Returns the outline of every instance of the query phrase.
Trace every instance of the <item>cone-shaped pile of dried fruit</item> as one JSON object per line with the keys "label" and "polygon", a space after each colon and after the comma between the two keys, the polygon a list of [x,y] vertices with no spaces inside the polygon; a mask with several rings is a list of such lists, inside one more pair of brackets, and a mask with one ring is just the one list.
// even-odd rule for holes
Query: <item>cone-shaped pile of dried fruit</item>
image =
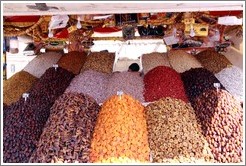
{"label": "cone-shaped pile of dried fruit", "polygon": [[59,67],[58,69],[52,68],[47,69],[45,73],[41,77],[38,81],[33,84],[32,88],[28,91],[29,97],[21,98],[16,102],[7,107],[4,111],[3,124],[3,162],[13,162],[17,163],[24,162],[28,162],[29,159],[33,151],[35,150],[37,141],[38,141],[42,132],[46,122],[50,114],[50,109],[54,103],[57,98],[64,93],[65,89],[67,88],[74,76],[74,74],[66,70]]}
{"label": "cone-shaped pile of dried fruit", "polygon": [[206,141],[202,134],[201,129],[196,120],[195,112],[194,111],[190,104],[187,104],[183,101],[178,99],[168,98],[163,98],[145,107],[147,123],[149,143],[151,152],[150,154],[152,162],[156,162],[160,163],[164,162],[171,163],[182,163],[209,162],[213,162],[213,157]]}
{"label": "cone-shaped pile of dried fruit", "polygon": [[144,97],[146,102],[151,102],[159,99],[165,97],[170,97],[180,99],[188,103],[188,99],[185,92],[184,86],[179,73],[178,73],[173,69],[169,67],[165,66],[158,66],[148,72],[144,77]]}
{"label": "cone-shaped pile of dried fruit", "polygon": [[59,66],[71,72],[76,75],[80,73],[80,71],[83,66],[85,62],[87,57],[85,52],[72,51],[70,52],[65,54],[61,57],[57,63]]}
{"label": "cone-shaped pile of dried fruit", "polygon": [[213,73],[208,70],[204,68],[193,68],[189,70],[182,73],[181,74],[181,78],[183,82],[186,92],[187,95],[191,103],[193,103],[193,100],[205,91],[214,88],[214,83],[220,83],[220,87],[221,89],[225,89],[223,85],[220,82],[214,75]]}
{"label": "cone-shaped pile of dried fruit", "polygon": [[243,112],[239,102],[230,94],[224,90],[217,90],[208,90],[201,94],[194,102],[194,108],[196,112],[197,117],[202,126],[203,133],[206,137],[215,159],[219,162],[227,163],[229,162],[234,163],[238,162],[242,162],[243,148]]}
{"label": "cone-shaped pile of dried fruit", "polygon": [[140,163],[149,161],[149,152],[147,128],[146,120],[145,116],[144,109],[140,102],[128,95],[122,94],[124,95],[115,95],[105,101],[99,113],[97,123],[95,128],[91,145],[91,152],[90,156],[91,162],[96,163]]}
{"label": "cone-shaped pile of dried fruit", "polygon": [[59,162],[64,163],[64,162],[69,163],[80,162],[85,163],[89,162],[89,153],[91,140],[94,129],[96,122],[99,109],[99,106],[94,99],[86,95],[81,94],[77,93],[65,93],[61,96],[60,96],[51,109],[51,114],[46,124],[37,146],[36,151],[32,155],[29,162],[42,163],[55,163]]}

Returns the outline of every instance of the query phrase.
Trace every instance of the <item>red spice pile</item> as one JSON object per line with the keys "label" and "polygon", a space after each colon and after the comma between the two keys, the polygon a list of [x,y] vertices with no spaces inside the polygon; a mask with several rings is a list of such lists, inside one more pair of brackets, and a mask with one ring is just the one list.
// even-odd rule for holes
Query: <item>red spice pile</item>
{"label": "red spice pile", "polygon": [[173,69],[169,67],[163,66],[158,66],[147,73],[144,77],[144,84],[145,88],[144,93],[144,97],[146,102],[151,102],[157,100],[164,97],[168,97],[180,99],[186,102],[188,102],[187,96],[186,96],[184,87],[179,73],[178,73]]}

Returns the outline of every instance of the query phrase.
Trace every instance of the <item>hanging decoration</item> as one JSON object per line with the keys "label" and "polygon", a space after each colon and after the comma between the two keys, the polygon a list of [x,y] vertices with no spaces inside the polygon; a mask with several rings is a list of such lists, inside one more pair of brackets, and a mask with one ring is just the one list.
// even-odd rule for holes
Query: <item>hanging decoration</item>
{"label": "hanging decoration", "polygon": [[77,29],[81,29],[82,26],[80,20],[80,18],[79,15],[77,21],[78,19],[77,24],[77,26],[76,24]]}
{"label": "hanging decoration", "polygon": [[10,26],[4,26],[3,31],[3,33],[5,37],[18,36],[24,35],[32,31],[44,21],[44,16],[41,16],[37,22],[30,27],[26,28],[21,28]]}
{"label": "hanging decoration", "polygon": [[[96,37],[92,37],[93,32],[104,33],[108,33],[122,31],[122,36],[118,37],[111,37],[112,40],[120,40],[140,38],[144,37],[151,38],[161,38],[165,43],[173,48],[197,48],[195,47],[205,48],[212,47],[221,52],[226,50],[229,42],[224,39],[226,32],[235,27],[238,29],[235,31],[236,37],[243,37],[243,31],[242,25],[243,11],[234,12],[232,11],[221,12],[205,11],[207,12],[172,12],[168,13],[164,12],[160,13],[135,13],[113,14],[100,14],[78,15],[67,15],[45,16],[3,16],[3,36],[8,37],[26,35],[32,36],[34,42],[67,41],[70,49],[74,50],[76,48],[80,50],[91,47],[89,46],[93,45],[93,39],[97,39]],[[104,37],[99,39],[103,40],[111,38]],[[138,34],[134,32],[138,29]]]}
{"label": "hanging decoration", "polygon": [[56,29],[63,28],[67,26],[67,21],[68,23],[69,17],[66,15],[54,15],[56,16],[52,16],[49,24],[49,28],[52,29]]}

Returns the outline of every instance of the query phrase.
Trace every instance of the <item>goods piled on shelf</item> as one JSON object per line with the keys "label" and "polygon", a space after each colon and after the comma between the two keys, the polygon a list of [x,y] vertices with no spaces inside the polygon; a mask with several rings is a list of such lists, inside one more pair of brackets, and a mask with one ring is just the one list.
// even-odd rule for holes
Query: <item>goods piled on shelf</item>
{"label": "goods piled on shelf", "polygon": [[169,67],[163,66],[159,66],[149,71],[144,77],[144,97],[146,102],[151,102],[157,100],[158,100],[163,97],[170,97],[180,99],[186,102],[188,102],[187,96],[186,96],[184,87],[179,73],[178,73],[173,69]]}
{"label": "goods piled on shelf", "polygon": [[143,91],[144,87],[143,78],[141,77],[139,72],[114,72],[109,78],[107,89],[106,96],[109,97],[117,93],[117,91],[122,91],[125,93],[130,95],[136,99],[141,102],[144,102]]}
{"label": "goods piled on shelf", "polygon": [[[186,93],[191,103],[193,102],[193,100],[205,91],[209,89],[215,88],[214,87],[214,83],[220,83],[220,81],[215,77],[213,73],[204,68],[194,68],[196,69],[191,69],[185,72],[181,73],[181,77],[185,87]],[[221,87],[221,89],[225,89],[222,84]]]}
{"label": "goods piled on shelf", "polygon": [[200,126],[197,122],[195,113],[191,105],[186,103],[180,99],[168,98],[163,98],[150,104],[145,108],[146,114],[148,132],[148,136],[152,159],[152,162],[165,163],[172,163],[183,162],[187,163],[202,162],[212,162],[213,158],[207,142],[202,134]]}
{"label": "goods piled on shelf", "polygon": [[56,163],[61,162],[72,163],[79,162],[85,163],[89,162],[89,157],[91,140],[100,106],[99,106],[94,99],[86,95],[78,93],[65,93],[57,99],[54,104],[51,108],[51,113],[49,118],[44,128],[43,132],[37,145],[37,149],[32,155],[29,162],[40,163]]}
{"label": "goods piled on shelf", "polygon": [[147,131],[147,126],[145,117],[144,108],[141,103],[131,97],[131,96],[124,94],[117,96],[118,95],[113,96],[103,103],[102,107],[99,113],[98,118],[94,132],[92,141],[91,146],[91,151],[90,158],[91,162],[96,163],[106,162],[109,163],[130,163],[149,162],[149,149]]}
{"label": "goods piled on shelf", "polygon": [[220,81],[229,92],[240,101],[243,101],[243,71],[239,68],[235,66],[231,66],[233,67],[226,68],[219,72],[220,73],[215,74],[216,78]]}
{"label": "goods piled on shelf", "polygon": [[171,67],[179,73],[180,73],[184,72],[192,68],[201,68],[202,66],[201,64],[193,55],[189,54],[182,50],[172,50],[168,52],[168,56],[170,63]]}
{"label": "goods piled on shelf", "polygon": [[108,74],[95,71],[91,70],[87,70],[82,73],[81,73],[74,78],[71,83],[66,90],[66,92],[75,92],[87,94],[92,97],[98,102],[96,103],[101,103],[105,101],[107,97],[106,96],[106,91],[108,83],[109,76]]}
{"label": "goods piled on shelf", "polygon": [[87,56],[85,52],[72,51],[63,55],[62,56],[57,63],[59,66],[71,72],[76,75],[80,73],[80,71],[84,64],[86,60]]}
{"label": "goods piled on shelf", "polygon": [[170,67],[169,59],[166,53],[161,53],[156,52],[148,54],[143,54],[142,57],[143,73],[145,74],[147,73],[154,68],[158,66],[166,66]]}
{"label": "goods piled on shelf", "polygon": [[28,92],[29,96],[27,99],[21,98],[15,103],[9,106],[4,110],[3,127],[3,152],[4,150],[3,159],[4,162],[28,162],[29,159],[33,151],[36,148],[36,144],[42,132],[44,126],[50,114],[50,109],[53,104],[58,97],[63,94],[65,90],[70,83],[74,75],[66,70],[59,67],[58,69],[52,68],[47,69],[45,73],[41,77],[32,87]]}
{"label": "goods piled on shelf", "polygon": [[239,102],[230,94],[224,90],[207,90],[194,100],[194,107],[196,115],[200,124],[201,124],[203,133],[207,140],[214,156],[215,160],[223,163],[227,162],[232,163],[242,162],[243,144],[243,114],[242,109]]}
{"label": "goods piled on shelf", "polygon": [[102,51],[100,52],[93,52],[88,55],[85,63],[80,72],[82,73],[83,72],[90,69],[93,70],[100,72],[107,73],[112,73],[113,69],[114,62],[115,58],[115,54],[114,53],[104,52],[106,51]]}
{"label": "goods piled on shelf", "polygon": [[45,72],[48,68],[52,67],[52,65],[57,63],[57,61],[61,58],[62,54],[57,52],[48,52],[37,56],[30,62],[25,66],[23,70],[28,72],[34,76],[38,78],[40,78]]}
{"label": "goods piled on shelf", "polygon": [[232,64],[225,56],[221,54],[216,52],[216,51],[211,49],[207,49],[207,50],[201,52],[196,55],[195,56],[202,65],[202,66],[208,70],[213,73],[217,73],[224,69],[225,68],[230,67]]}
{"label": "goods piled on shelf", "polygon": [[3,103],[9,105],[19,100],[23,93],[30,89],[33,84],[37,79],[36,77],[25,71],[22,71],[15,73],[13,76],[8,79],[3,81]]}

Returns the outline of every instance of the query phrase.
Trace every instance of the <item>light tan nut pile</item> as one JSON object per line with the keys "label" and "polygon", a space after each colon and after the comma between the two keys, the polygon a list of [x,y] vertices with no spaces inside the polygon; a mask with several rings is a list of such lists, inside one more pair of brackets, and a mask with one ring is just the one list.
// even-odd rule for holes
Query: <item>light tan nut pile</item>
{"label": "light tan nut pile", "polygon": [[166,53],[161,53],[155,52],[153,53],[147,54],[143,54],[142,59],[143,70],[144,74],[145,74],[152,69],[158,66],[166,66],[171,67],[169,61],[169,59]]}
{"label": "light tan nut pile", "polygon": [[183,100],[171,98],[163,98],[145,107],[147,123],[149,144],[150,145],[152,162],[162,163],[177,162],[182,163],[186,162],[190,163],[201,162],[213,162],[213,157],[206,141],[202,134],[201,129],[197,122],[194,110],[193,109],[190,104],[186,104]]}
{"label": "light tan nut pile", "polygon": [[170,50],[172,51],[168,52],[168,56],[170,63],[171,67],[179,73],[185,72],[186,71],[192,68],[198,68],[202,67],[201,63],[192,55],[182,50]]}
{"label": "light tan nut pile", "polygon": [[62,53],[54,52],[55,51],[51,51],[37,56],[30,62],[25,66],[23,70],[28,72],[34,76],[38,78],[39,78],[44,74],[47,69],[53,66],[53,64],[56,64],[61,57],[62,55]]}

